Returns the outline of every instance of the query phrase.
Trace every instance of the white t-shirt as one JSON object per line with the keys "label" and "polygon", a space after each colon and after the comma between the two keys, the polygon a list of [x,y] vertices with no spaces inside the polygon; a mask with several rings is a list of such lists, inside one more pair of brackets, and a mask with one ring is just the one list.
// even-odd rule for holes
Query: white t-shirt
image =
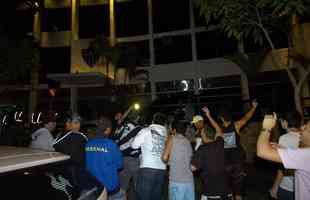
{"label": "white t-shirt", "polygon": [[141,130],[137,135],[133,141],[131,145],[132,148],[135,149],[141,148],[140,163],[140,168],[145,168],[160,169],[164,170],[166,169],[166,165],[162,160],[162,156],[164,149],[167,136],[167,131],[166,127],[160,125],[154,124],[153,124],[148,127]]}
{"label": "white t-shirt", "polygon": [[[279,145],[290,149],[296,149],[299,147],[300,139],[299,133],[295,132],[289,132],[286,134],[282,135],[279,139]],[[279,186],[280,187],[285,190],[287,191],[294,192],[294,176],[284,176]]]}
{"label": "white t-shirt", "polygon": [[54,151],[53,145],[54,139],[52,135],[47,128],[40,128],[31,135],[32,140],[30,146],[32,148],[44,150],[50,151]]}
{"label": "white t-shirt", "polygon": [[285,168],[290,169],[294,169],[296,170],[295,175],[295,199],[298,200],[309,200],[310,194],[310,164],[309,166],[310,160],[310,148],[301,148],[297,149],[278,149],[278,151]]}

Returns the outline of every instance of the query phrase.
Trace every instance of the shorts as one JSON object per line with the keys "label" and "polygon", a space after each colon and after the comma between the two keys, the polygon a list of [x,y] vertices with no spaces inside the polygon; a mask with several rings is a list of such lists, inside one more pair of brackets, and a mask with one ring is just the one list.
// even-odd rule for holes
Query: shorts
{"label": "shorts", "polygon": [[123,170],[119,173],[120,183],[120,187],[125,191],[129,190],[129,186],[131,178],[132,178],[134,185],[135,188],[137,177],[137,176],[139,169],[139,160],[138,158],[130,157],[124,157],[124,166]]}
{"label": "shorts", "polygon": [[226,169],[227,175],[228,173],[230,186],[231,187],[234,194],[235,195],[242,195],[243,190],[244,182],[246,175],[243,164],[241,163],[237,163],[239,164],[233,164],[229,165]]}

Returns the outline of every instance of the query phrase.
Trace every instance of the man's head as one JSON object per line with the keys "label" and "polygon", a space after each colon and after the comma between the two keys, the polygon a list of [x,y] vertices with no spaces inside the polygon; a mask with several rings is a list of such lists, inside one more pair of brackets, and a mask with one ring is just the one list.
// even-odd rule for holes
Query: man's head
{"label": "man's head", "polygon": [[178,134],[185,135],[185,133],[187,129],[187,127],[185,123],[180,121],[173,121],[172,123],[171,130],[172,128],[172,133],[173,135]]}
{"label": "man's head", "polygon": [[50,112],[49,112],[43,115],[43,121],[44,127],[48,129],[51,133],[52,132],[56,129],[56,118],[54,113]]}
{"label": "man's head", "polygon": [[283,117],[280,118],[281,125],[283,129],[298,128],[301,126],[301,115],[296,111],[293,111],[285,113]]}
{"label": "man's head", "polygon": [[153,116],[153,124],[158,124],[164,126],[166,125],[167,121],[166,115],[165,115],[162,113],[155,113]]}
{"label": "man's head", "polygon": [[195,117],[194,115],[192,122],[190,123],[194,124],[194,125],[198,131],[199,130],[200,130],[204,128],[204,118],[202,116],[198,115],[197,115]]}
{"label": "man's head", "polygon": [[121,112],[117,112],[114,117],[114,118],[118,125],[120,125],[122,121],[123,113]]}
{"label": "man's head", "polygon": [[103,134],[105,136],[110,136],[112,132],[112,124],[111,120],[104,116],[102,116],[98,118],[97,123],[97,134]]}
{"label": "man's head", "polygon": [[71,118],[71,130],[75,132],[79,132],[81,127],[82,118],[77,114],[73,114]]}

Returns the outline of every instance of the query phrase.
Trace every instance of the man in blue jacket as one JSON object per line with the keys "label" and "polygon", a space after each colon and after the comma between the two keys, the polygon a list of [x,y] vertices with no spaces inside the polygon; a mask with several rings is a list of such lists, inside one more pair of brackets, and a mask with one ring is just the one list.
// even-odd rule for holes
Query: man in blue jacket
{"label": "man in blue jacket", "polygon": [[[97,122],[97,126],[96,137],[88,141],[85,147],[86,157],[86,165],[87,169],[102,185],[108,193],[114,194],[118,193],[120,188],[118,172],[123,166],[123,160],[122,155],[117,144],[115,144],[112,140],[108,138],[112,131],[112,123],[108,118],[104,117],[100,117]],[[109,199],[114,198],[112,197],[116,195],[112,195]],[[117,197],[118,200],[122,198]]]}

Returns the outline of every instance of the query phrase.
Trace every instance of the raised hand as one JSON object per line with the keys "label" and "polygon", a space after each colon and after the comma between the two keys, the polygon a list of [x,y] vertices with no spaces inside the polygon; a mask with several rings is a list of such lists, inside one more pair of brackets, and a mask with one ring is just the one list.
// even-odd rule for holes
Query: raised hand
{"label": "raised hand", "polygon": [[277,118],[276,112],[275,114],[274,112],[273,115],[265,115],[263,122],[263,129],[270,130],[276,126]]}
{"label": "raised hand", "polygon": [[203,107],[202,109],[207,116],[210,116],[210,111],[207,106]]}
{"label": "raised hand", "polygon": [[256,100],[256,99],[252,101],[252,105],[255,109],[258,105],[258,102]]}

